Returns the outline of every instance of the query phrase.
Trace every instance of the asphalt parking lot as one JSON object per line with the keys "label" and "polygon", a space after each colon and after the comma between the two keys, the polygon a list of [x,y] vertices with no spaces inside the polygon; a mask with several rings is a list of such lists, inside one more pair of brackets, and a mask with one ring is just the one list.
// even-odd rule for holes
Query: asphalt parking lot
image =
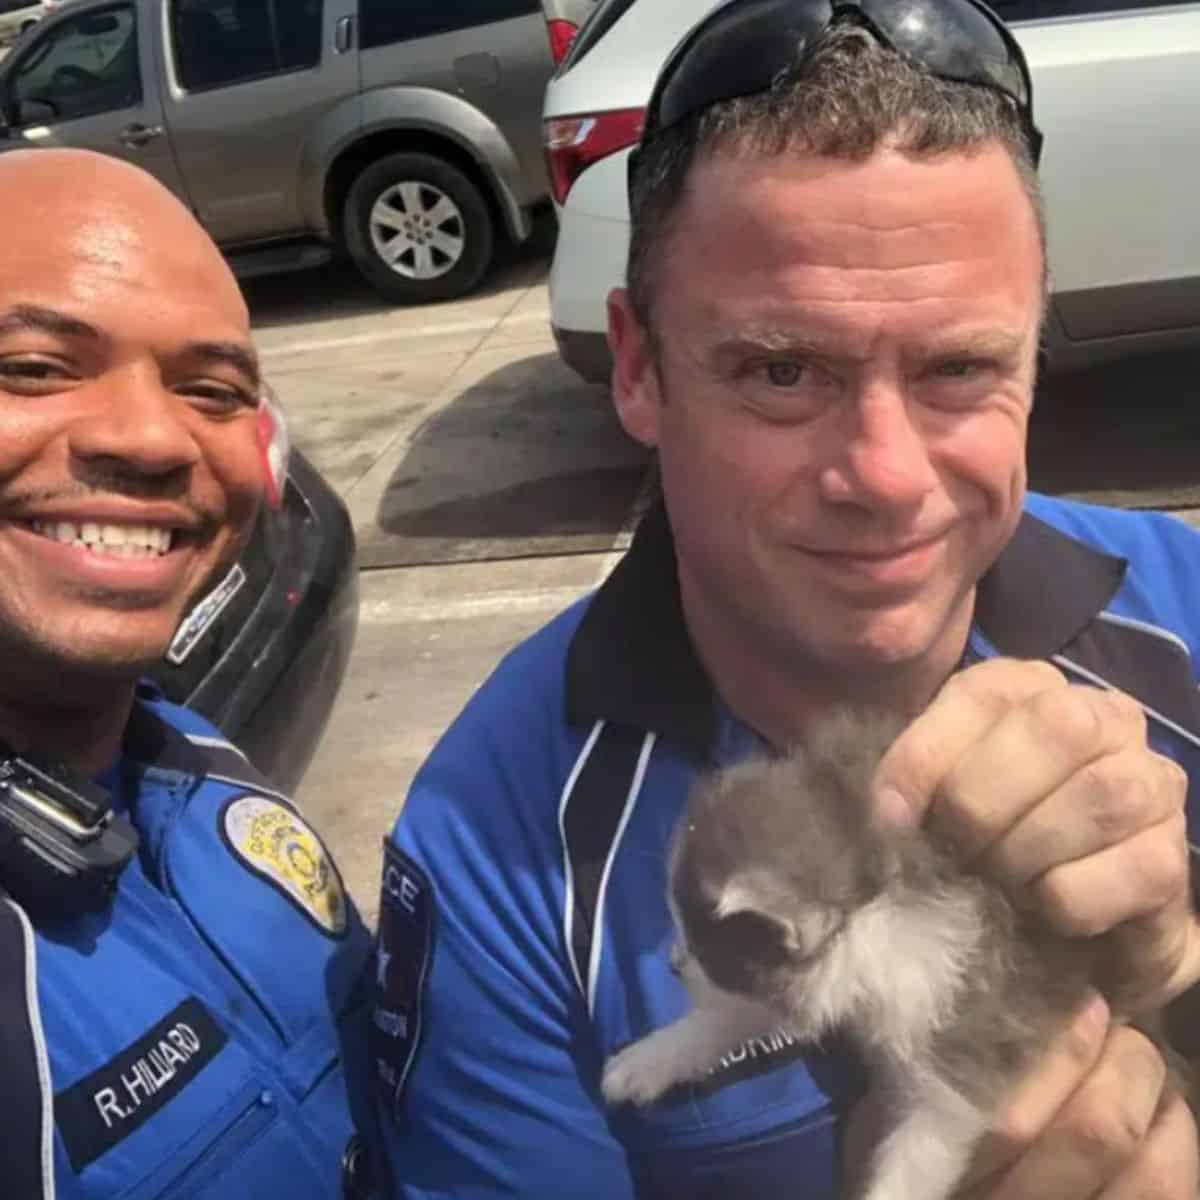
{"label": "asphalt parking lot", "polygon": [[[546,281],[552,232],[546,229],[527,248],[508,254],[482,292],[462,302],[425,308],[389,309],[342,267],[260,281],[247,287],[259,347],[269,376],[286,404],[293,436],[347,500],[359,540],[362,606],[358,640],[337,708],[298,798],[331,842],[351,890],[369,916],[375,913],[379,842],[398,812],[412,775],[435,740],[503,653],[603,578],[627,541],[648,485],[648,458],[620,432],[603,388],[583,384],[558,360],[549,331]],[[1032,483],[1043,490],[1136,507],[1169,508],[1194,521],[1200,516],[1200,407],[1195,403],[1200,355],[1130,361],[1050,383],[1039,397],[1030,451]]]}

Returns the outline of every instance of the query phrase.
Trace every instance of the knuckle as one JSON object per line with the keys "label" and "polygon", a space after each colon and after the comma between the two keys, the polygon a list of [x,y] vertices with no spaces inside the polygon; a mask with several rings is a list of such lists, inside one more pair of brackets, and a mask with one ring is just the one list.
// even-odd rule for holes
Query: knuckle
{"label": "knuckle", "polygon": [[1042,1132],[1041,1124],[1026,1107],[1012,1106],[999,1117],[989,1135],[989,1140],[993,1143],[999,1157],[1007,1161],[1018,1158],[1036,1141]]}
{"label": "knuckle", "polygon": [[1172,818],[1182,818],[1186,800],[1187,776],[1179,765],[1165,756],[1138,751],[1126,751],[1094,759],[1080,767],[1075,776],[1086,817],[1106,845]]}
{"label": "knuckle", "polygon": [[1154,756],[1160,767],[1163,778],[1162,788],[1172,800],[1176,807],[1181,808],[1185,804],[1189,781],[1187,773],[1177,761],[1165,755],[1155,754]]}
{"label": "knuckle", "polygon": [[1083,1097],[1075,1106],[1068,1119],[1064,1135],[1081,1156],[1115,1164],[1126,1163],[1136,1155],[1144,1136],[1143,1125],[1110,1092]]}
{"label": "knuckle", "polygon": [[1144,735],[1147,728],[1147,720],[1142,706],[1131,696],[1121,690],[1112,689],[1101,692],[1105,705],[1122,726],[1132,733]]}
{"label": "knuckle", "polygon": [[1095,690],[1077,687],[1041,692],[1030,700],[1030,711],[1041,735],[1070,754],[1091,754],[1103,743],[1104,727]]}
{"label": "knuckle", "polygon": [[1064,676],[1057,668],[1042,660],[1022,660],[1011,658],[988,659],[956,674],[946,684],[944,690],[954,695],[961,693],[996,713],[1005,711],[1020,697],[1034,695],[1049,689],[1065,688],[1067,684]]}
{"label": "knuckle", "polygon": [[936,786],[945,772],[942,749],[932,737],[918,736],[914,733],[896,744],[895,757],[902,765],[905,774],[911,777]]}
{"label": "knuckle", "polygon": [[1107,1026],[1090,1018],[1088,1010],[1084,1009],[1077,1013],[1072,1021],[1057,1037],[1056,1044],[1061,1053],[1073,1062],[1081,1074],[1091,1068],[1095,1062],[1100,1051],[1107,1032]]}
{"label": "knuckle", "polygon": [[1043,660],[1023,660],[1005,659],[1000,661],[1007,664],[1009,674],[1012,679],[1023,684],[1031,691],[1053,689],[1067,686],[1066,678],[1058,668]]}
{"label": "knuckle", "polygon": [[1078,771],[1078,780],[1086,796],[1087,809],[1093,824],[1101,830],[1118,832],[1124,829],[1129,808],[1145,795],[1145,785],[1136,772],[1117,759],[1096,759],[1086,764]]}
{"label": "knuckle", "polygon": [[1148,901],[1166,902],[1184,890],[1189,882],[1190,870],[1186,841],[1180,836],[1181,830],[1179,821],[1171,820],[1152,831],[1152,835],[1142,839],[1137,848],[1136,868]]}
{"label": "knuckle", "polygon": [[1107,932],[1110,924],[1095,906],[1079,903],[1078,890],[1075,886],[1070,863],[1049,871],[1035,882],[1032,891],[1046,920],[1055,931],[1069,938],[1091,938]]}

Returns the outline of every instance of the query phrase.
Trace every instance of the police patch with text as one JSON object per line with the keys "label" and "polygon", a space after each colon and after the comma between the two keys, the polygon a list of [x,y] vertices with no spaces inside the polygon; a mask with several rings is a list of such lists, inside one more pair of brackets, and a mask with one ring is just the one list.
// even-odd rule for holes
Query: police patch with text
{"label": "police patch with text", "polygon": [[55,1096],[55,1118],[74,1169],[78,1172],[146,1123],[187,1086],[227,1043],[228,1038],[197,998],[191,996],[138,1039],[102,1067]]}
{"label": "police patch with text", "polygon": [[370,1046],[377,1087],[394,1119],[400,1119],[403,1091],[420,1044],[424,992],[433,950],[434,897],[428,877],[416,863],[388,841],[385,848],[371,1018]]}
{"label": "police patch with text", "polygon": [[248,794],[237,797],[225,806],[221,819],[221,836],[242,863],[281,893],[324,933],[340,939],[347,930],[347,897],[340,875],[317,833],[294,811],[270,797]]}

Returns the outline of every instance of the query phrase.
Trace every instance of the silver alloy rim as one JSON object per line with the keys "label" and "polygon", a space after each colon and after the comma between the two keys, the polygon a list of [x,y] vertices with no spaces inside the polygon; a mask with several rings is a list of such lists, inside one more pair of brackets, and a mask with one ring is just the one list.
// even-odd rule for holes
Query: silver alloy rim
{"label": "silver alloy rim", "polygon": [[444,191],[426,182],[406,181],[389,186],[377,199],[371,209],[369,223],[371,240],[377,255],[396,273],[415,280],[431,280],[446,274],[459,263],[465,248],[465,224],[459,208]]}

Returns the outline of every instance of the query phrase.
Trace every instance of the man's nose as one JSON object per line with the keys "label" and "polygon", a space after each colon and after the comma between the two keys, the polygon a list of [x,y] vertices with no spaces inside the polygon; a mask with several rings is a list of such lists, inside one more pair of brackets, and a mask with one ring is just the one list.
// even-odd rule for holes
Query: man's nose
{"label": "man's nose", "polygon": [[823,492],[828,500],[860,503],[866,506],[908,507],[917,505],[937,487],[938,477],[930,459],[926,433],[915,423],[903,390],[890,383],[876,383],[864,389],[854,404],[836,462],[824,471],[821,478]]}
{"label": "man's nose", "polygon": [[201,454],[188,420],[190,410],[186,400],[168,390],[154,364],[136,364],[108,374],[90,385],[91,395],[83,413],[71,424],[70,447],[74,457],[92,465],[107,462],[111,469],[144,476],[166,476],[196,464]]}

